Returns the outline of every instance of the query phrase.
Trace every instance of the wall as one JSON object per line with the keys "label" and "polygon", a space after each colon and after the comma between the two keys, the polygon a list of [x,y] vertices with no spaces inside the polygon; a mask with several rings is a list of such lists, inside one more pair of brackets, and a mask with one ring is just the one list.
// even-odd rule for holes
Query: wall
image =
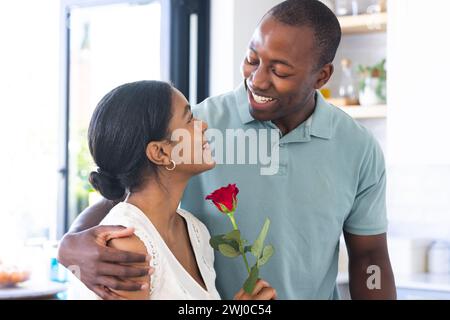
{"label": "wall", "polygon": [[389,1],[388,44],[389,76],[388,81],[389,107],[387,128],[389,177],[388,204],[391,215],[392,233],[402,235],[413,234],[417,236],[441,238],[450,238],[450,127],[447,122],[450,117],[450,103],[448,99],[448,76],[450,69],[448,62],[450,55],[450,44],[448,40],[450,2],[445,0],[430,0],[425,4],[419,1],[396,0]]}

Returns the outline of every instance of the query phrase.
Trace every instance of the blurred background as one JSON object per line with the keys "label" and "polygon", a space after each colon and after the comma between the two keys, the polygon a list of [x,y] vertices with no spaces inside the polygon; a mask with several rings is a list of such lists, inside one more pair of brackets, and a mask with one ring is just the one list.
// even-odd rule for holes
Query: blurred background
{"label": "blurred background", "polygon": [[[88,174],[94,167],[87,148],[86,133],[91,114],[100,98],[112,88],[122,83],[142,79],[171,80],[194,104],[210,96],[230,91],[242,81],[240,66],[255,26],[266,11],[281,1],[275,0],[23,0],[1,0],[0,5],[0,165],[3,181],[0,185],[0,194],[4,195],[0,212],[0,288],[0,298],[49,297],[67,298],[66,273],[55,261],[55,251],[58,241],[78,214],[98,197],[87,181]],[[341,44],[334,62],[335,72],[329,84],[321,90],[324,96],[373,132],[385,152],[388,183],[389,247],[400,299],[450,299],[450,105],[449,94],[450,20],[450,1],[443,0],[323,0],[338,16],[343,32]],[[339,281],[343,298],[348,298],[347,263],[345,245],[342,240]]]}

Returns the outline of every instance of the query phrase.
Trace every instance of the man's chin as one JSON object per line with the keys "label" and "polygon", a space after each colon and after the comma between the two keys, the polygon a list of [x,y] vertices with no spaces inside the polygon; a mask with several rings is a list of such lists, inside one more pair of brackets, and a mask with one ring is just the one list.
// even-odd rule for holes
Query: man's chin
{"label": "man's chin", "polygon": [[274,119],[273,115],[272,113],[267,111],[255,110],[250,106],[249,108],[249,112],[252,117],[256,120],[261,121],[270,121]]}

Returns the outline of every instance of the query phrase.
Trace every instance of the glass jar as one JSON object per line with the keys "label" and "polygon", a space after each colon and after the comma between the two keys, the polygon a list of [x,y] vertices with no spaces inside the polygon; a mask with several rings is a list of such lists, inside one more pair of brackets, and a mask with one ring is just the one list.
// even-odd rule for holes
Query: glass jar
{"label": "glass jar", "polygon": [[358,1],[356,0],[336,0],[335,3],[335,14],[338,16],[354,15],[358,15],[359,14],[359,10]]}
{"label": "glass jar", "polygon": [[339,97],[347,100],[348,101],[354,101],[357,97],[355,87],[354,78],[351,66],[351,60],[345,58],[341,60],[341,76],[339,86]]}

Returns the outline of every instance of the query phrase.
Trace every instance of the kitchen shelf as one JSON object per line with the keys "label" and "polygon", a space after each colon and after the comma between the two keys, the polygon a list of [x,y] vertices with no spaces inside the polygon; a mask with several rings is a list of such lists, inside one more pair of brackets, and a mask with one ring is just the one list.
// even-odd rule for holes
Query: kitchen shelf
{"label": "kitchen shelf", "polygon": [[352,106],[338,107],[342,110],[348,114],[353,118],[356,119],[379,119],[386,118],[387,114],[387,106],[385,105],[363,106],[360,106],[359,105],[355,106]]}
{"label": "kitchen shelf", "polygon": [[351,16],[344,16],[338,17],[341,26],[342,34],[354,34],[367,33],[382,32],[386,31],[387,19],[387,15],[386,11],[381,13],[370,14],[366,14]]}

